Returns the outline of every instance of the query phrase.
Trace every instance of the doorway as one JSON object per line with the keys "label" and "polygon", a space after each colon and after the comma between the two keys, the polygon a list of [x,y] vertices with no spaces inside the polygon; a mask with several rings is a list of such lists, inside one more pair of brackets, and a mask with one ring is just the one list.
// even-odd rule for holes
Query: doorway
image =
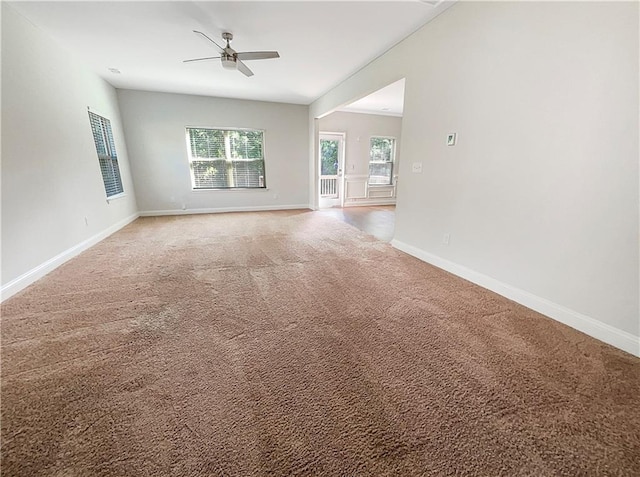
{"label": "doorway", "polygon": [[344,154],[345,133],[340,133],[320,132],[319,139],[319,163],[320,167],[319,176],[319,204],[320,208],[334,207],[342,207],[344,203],[344,195],[343,191],[344,185],[344,165],[345,161]]}

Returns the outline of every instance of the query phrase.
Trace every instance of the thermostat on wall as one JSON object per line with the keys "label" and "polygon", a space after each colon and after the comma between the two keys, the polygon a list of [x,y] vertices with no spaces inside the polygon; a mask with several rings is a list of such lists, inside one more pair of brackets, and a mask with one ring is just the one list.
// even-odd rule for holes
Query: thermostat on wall
{"label": "thermostat on wall", "polygon": [[447,146],[454,146],[456,143],[457,133],[449,133],[447,137]]}

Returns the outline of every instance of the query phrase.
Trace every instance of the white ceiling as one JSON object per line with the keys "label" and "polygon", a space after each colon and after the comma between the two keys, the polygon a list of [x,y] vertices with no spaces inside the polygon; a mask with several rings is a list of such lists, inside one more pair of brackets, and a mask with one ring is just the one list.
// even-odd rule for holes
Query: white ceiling
{"label": "white ceiling", "polygon": [[405,79],[401,79],[367,96],[339,109],[339,111],[362,113],[395,116],[402,116],[403,112]]}
{"label": "white ceiling", "polygon": [[[7,2],[16,10],[78,57],[116,88],[169,92],[305,104],[309,104],[449,7],[452,3],[411,0],[381,1],[236,1],[191,2],[187,1],[145,2]],[[215,47],[191,31],[201,29],[220,44],[223,30],[234,33],[233,48],[239,51],[278,50],[282,58],[246,62],[256,75],[248,78],[236,71],[224,70],[218,60],[183,64],[184,59],[218,55]],[[122,74],[111,73],[110,68],[117,68]]]}

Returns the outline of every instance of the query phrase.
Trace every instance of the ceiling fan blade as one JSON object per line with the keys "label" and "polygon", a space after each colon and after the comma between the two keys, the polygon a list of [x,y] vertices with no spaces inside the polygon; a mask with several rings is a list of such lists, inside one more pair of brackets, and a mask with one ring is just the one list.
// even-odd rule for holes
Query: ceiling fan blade
{"label": "ceiling fan blade", "polygon": [[220,56],[215,56],[217,57],[207,57],[192,59],[187,60],[183,60],[183,62],[192,62],[208,60],[215,59],[220,59]]}
{"label": "ceiling fan blade", "polygon": [[236,54],[237,58],[244,61],[249,60],[255,60],[266,59],[279,58],[280,56],[277,51],[259,51],[257,52],[240,52]]}
{"label": "ceiling fan blade", "polygon": [[218,47],[221,51],[224,50],[224,47],[222,47],[218,44],[212,39],[208,36],[202,32],[194,30],[193,31],[193,32],[199,35],[212,43]]}
{"label": "ceiling fan blade", "polygon": [[254,74],[243,62],[238,59],[236,60],[237,68],[238,70],[248,77],[253,76]]}

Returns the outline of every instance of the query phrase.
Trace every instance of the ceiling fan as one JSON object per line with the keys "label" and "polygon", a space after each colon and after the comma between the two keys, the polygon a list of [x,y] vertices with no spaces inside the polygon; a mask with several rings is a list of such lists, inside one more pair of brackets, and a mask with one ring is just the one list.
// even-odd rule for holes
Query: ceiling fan
{"label": "ceiling fan", "polygon": [[207,35],[199,31],[194,30],[194,32],[217,46],[220,51],[220,56],[198,58],[186,60],[182,62],[192,62],[216,59],[220,59],[223,68],[228,69],[238,70],[246,76],[249,77],[255,74],[245,65],[243,61],[264,59],[280,58],[278,51],[238,52],[230,47],[230,42],[233,38],[233,34],[229,32],[223,32],[222,37],[226,42],[226,46],[222,47]]}

